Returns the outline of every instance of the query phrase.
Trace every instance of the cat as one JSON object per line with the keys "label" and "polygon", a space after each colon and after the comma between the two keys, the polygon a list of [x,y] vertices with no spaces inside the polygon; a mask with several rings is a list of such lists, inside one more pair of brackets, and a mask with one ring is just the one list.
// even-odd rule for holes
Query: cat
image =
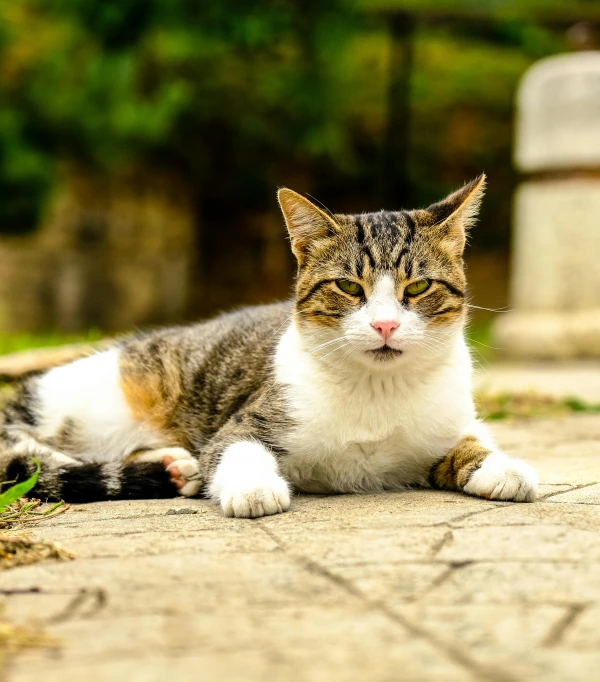
{"label": "cat", "polygon": [[333,216],[291,189],[279,189],[278,197],[298,266],[294,301],[243,309],[200,324],[132,335],[95,354],[52,369],[23,382],[16,397],[5,407],[0,435],[0,480],[22,479],[34,470],[34,457],[42,464],[35,495],[78,502],[99,500],[204,495],[217,501],[226,516],[259,517],[289,510],[292,492],[329,493],[399,490],[417,486],[457,491],[494,500],[533,501],[537,490],[536,474],[530,466],[499,451],[485,426],[477,419],[471,393],[471,361],[464,337],[467,308],[463,256],[466,234],[476,217],[485,186],[484,174],[438,203],[421,210]]}

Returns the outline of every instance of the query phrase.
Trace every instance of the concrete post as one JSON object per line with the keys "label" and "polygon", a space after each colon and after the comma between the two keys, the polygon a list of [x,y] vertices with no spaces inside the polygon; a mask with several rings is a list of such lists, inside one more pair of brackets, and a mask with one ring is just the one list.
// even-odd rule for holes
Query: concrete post
{"label": "concrete post", "polygon": [[552,57],[538,62],[524,75],[517,97],[515,162],[519,170],[528,175],[515,194],[511,278],[511,311],[498,316],[494,328],[495,343],[509,355],[535,358],[600,357],[600,52],[582,52]]}

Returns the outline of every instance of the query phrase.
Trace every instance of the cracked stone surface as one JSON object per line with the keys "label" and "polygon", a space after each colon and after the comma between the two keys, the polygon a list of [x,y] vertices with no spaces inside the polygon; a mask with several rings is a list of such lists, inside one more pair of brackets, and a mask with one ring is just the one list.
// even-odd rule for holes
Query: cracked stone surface
{"label": "cracked stone surface", "polygon": [[76,552],[77,560],[67,563],[44,562],[2,573],[0,592],[6,615],[14,622],[38,621],[62,642],[56,649],[30,651],[11,660],[8,681],[161,682],[165,679],[256,682],[268,679],[296,682],[413,682],[431,681],[512,682],[542,679],[546,682],[596,681],[600,663],[600,415],[587,415],[495,425],[497,439],[506,451],[525,458],[537,467],[542,482],[540,500],[532,504],[490,502],[450,493],[426,491],[354,496],[298,496],[288,514],[253,521],[223,518],[215,506],[200,500],[131,501],[77,506],[35,528],[36,535],[58,542]]}

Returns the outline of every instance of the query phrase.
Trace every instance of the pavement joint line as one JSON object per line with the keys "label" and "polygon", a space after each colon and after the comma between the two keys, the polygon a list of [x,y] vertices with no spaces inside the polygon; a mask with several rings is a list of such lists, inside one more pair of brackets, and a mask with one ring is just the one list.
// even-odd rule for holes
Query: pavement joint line
{"label": "pavement joint line", "polygon": [[[594,482],[583,484],[575,485],[567,491],[555,492],[547,494],[543,498],[539,498],[538,501],[546,500],[548,498],[581,490],[599,484],[595,480]],[[569,502],[569,504],[577,504],[575,503]]]}
{"label": "pavement joint line", "polygon": [[466,513],[454,519],[451,519],[438,525],[448,525],[453,528],[461,528],[462,526],[454,524],[459,524],[464,521],[476,516],[491,512],[500,509],[502,509],[508,506],[512,506],[512,503],[505,503],[499,504],[497,503],[483,509],[474,510],[474,511]]}
{"label": "pavement joint line", "polygon": [[429,555],[431,559],[435,558],[444,547],[453,541],[454,537],[453,532],[451,529],[448,529],[442,538],[431,547]]}
{"label": "pavement joint line", "polygon": [[[576,489],[574,484],[565,483],[553,484],[556,485],[561,485],[568,486],[568,490],[557,491],[545,493],[544,495],[538,496],[535,502],[543,501],[545,499],[554,495],[567,493],[572,491],[572,490]],[[549,484],[542,484],[540,485],[551,485]]]}
{"label": "pavement joint line", "polygon": [[[386,566],[399,565],[425,565],[429,564],[444,565],[461,564],[468,561],[471,565],[488,564],[513,564],[528,563],[551,564],[582,564],[581,559],[553,559],[543,558],[525,559],[519,558],[503,559],[499,560],[495,559],[480,559],[476,558],[468,559],[444,559],[436,558],[432,559],[427,558],[423,559],[415,559],[399,560],[380,562],[370,562],[370,561],[333,564],[336,566],[341,566],[364,567],[386,565]],[[600,565],[600,559],[597,559],[584,562],[587,564]]]}
{"label": "pavement joint line", "polygon": [[[419,560],[415,559],[380,562],[371,562],[367,561],[361,562],[339,563],[334,563],[334,567],[346,567],[351,566],[355,568],[364,567],[374,567],[384,565],[388,566],[395,565],[448,565],[462,561],[454,559],[441,559],[435,558]],[[511,558],[509,559],[469,559],[464,561],[469,561],[471,565],[490,564],[521,564],[525,563],[542,564],[550,564],[565,565],[574,564],[581,565],[582,559],[558,559],[536,558],[531,559],[523,558]],[[586,563],[600,566],[600,559],[584,562]]]}
{"label": "pavement joint line", "polygon": [[420,596],[406,598],[403,603],[410,604],[416,604],[423,601],[427,597],[435,590],[445,583],[454,573],[463,568],[472,564],[472,560],[467,560],[463,561],[454,561],[450,562],[445,571],[444,571],[432,581],[425,591]]}
{"label": "pavement joint line", "polygon": [[283,552],[290,556],[308,571],[323,577],[352,596],[356,597],[368,608],[379,612],[411,634],[426,641],[435,649],[446,654],[450,659],[473,675],[477,681],[498,682],[518,682],[514,677],[506,672],[482,666],[463,651],[449,643],[439,638],[426,629],[414,623],[409,619],[391,609],[381,600],[373,600],[350,581],[336,574],[312,559],[294,551],[290,552],[287,547],[274,532],[259,522],[258,524],[266,534],[278,544]]}
{"label": "pavement joint line", "polygon": [[597,507],[600,506],[600,502],[574,501],[568,500],[570,501],[560,501],[549,503],[550,504],[558,506],[558,505],[578,507],[585,506]]}
{"label": "pavement joint line", "polygon": [[581,603],[565,606],[567,612],[551,626],[548,633],[541,641],[541,646],[549,648],[554,647],[560,644],[568,630],[572,628],[578,618],[589,605],[589,603]]}
{"label": "pavement joint line", "polygon": [[[108,602],[108,593],[103,587],[89,589],[87,588],[82,588],[75,594],[71,598],[63,608],[58,612],[46,619],[46,624],[54,624],[67,622],[75,617],[84,618],[90,618],[96,615],[105,608]],[[81,608],[87,605],[87,609]]]}

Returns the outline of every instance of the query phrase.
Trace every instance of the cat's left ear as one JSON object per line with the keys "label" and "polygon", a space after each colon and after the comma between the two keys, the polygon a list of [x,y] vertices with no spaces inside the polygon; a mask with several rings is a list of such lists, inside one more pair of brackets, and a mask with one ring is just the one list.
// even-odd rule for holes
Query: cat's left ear
{"label": "cat's left ear", "polygon": [[429,215],[431,223],[430,229],[453,252],[457,255],[461,255],[464,249],[467,231],[475,222],[478,215],[486,184],[486,176],[482,173],[479,177],[465,185],[460,189],[451,194],[443,200],[430,206],[425,210]]}
{"label": "cat's left ear", "polygon": [[334,236],[339,228],[334,219],[307,199],[294,191],[283,187],[278,192],[278,199],[287,227],[291,239],[292,251],[301,265],[313,246],[321,239]]}

